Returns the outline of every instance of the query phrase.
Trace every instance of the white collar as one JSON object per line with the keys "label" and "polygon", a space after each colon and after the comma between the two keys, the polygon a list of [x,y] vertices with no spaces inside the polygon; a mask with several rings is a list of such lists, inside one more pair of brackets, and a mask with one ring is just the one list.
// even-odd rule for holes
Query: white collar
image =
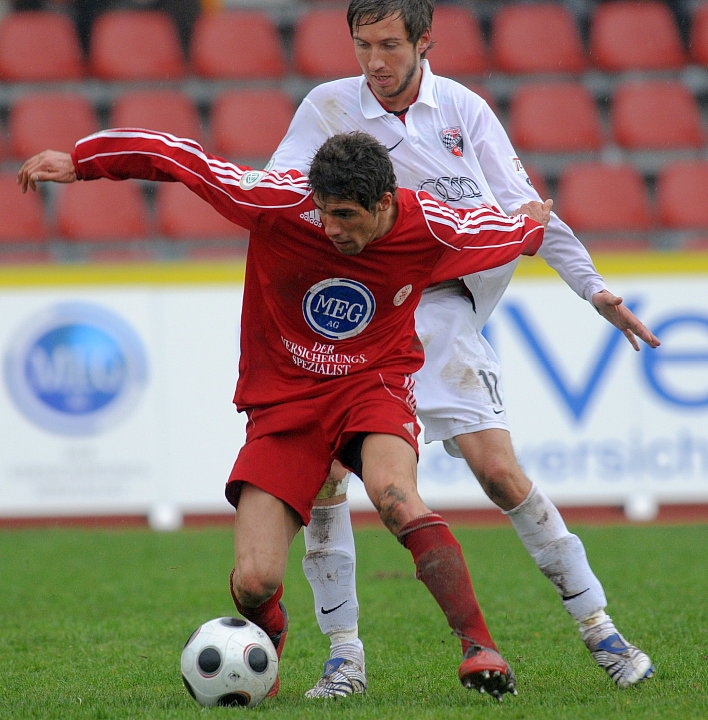
{"label": "white collar", "polygon": [[[363,116],[367,119],[385,116],[387,112],[382,106],[370,89],[367,82],[366,78],[363,74],[360,78],[360,103]],[[435,76],[430,69],[429,64],[427,60],[421,60],[422,74],[420,86],[417,98],[413,104],[422,103],[433,107],[437,107],[434,90],[435,82]]]}

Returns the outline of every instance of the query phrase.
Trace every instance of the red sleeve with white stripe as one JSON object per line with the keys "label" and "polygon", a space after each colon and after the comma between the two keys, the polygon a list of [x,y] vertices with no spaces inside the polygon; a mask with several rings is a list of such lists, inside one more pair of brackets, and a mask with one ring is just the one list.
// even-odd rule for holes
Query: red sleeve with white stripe
{"label": "red sleeve with white stripe", "polygon": [[113,180],[137,179],[180,182],[208,202],[220,213],[235,223],[250,228],[254,217],[263,210],[297,206],[310,197],[310,192],[306,178],[296,171],[284,173],[261,171],[231,163],[217,156],[206,153],[197,142],[168,134],[144,129],[110,129],[92,135],[77,141],[72,157],[78,179],[87,180],[106,178]]}
{"label": "red sleeve with white stripe", "polygon": [[433,269],[431,279],[434,283],[505,264],[522,254],[534,255],[542,244],[544,227],[526,215],[508,216],[495,208],[484,206],[471,209],[454,208],[438,201],[427,193],[419,191],[416,195],[429,231],[447,250],[440,258]]}

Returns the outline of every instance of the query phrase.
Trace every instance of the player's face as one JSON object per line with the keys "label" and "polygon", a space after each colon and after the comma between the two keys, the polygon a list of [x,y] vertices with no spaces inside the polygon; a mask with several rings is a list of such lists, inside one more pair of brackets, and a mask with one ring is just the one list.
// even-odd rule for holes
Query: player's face
{"label": "player's face", "polygon": [[361,25],[356,29],[353,37],[356,57],[372,91],[382,104],[391,110],[402,110],[413,102],[418,92],[421,74],[420,63],[421,54],[430,46],[430,31],[426,32],[414,46],[408,39],[403,20],[400,16],[390,16],[380,21],[369,25]]}
{"label": "player's face", "polygon": [[325,232],[335,247],[340,253],[351,256],[359,254],[371,241],[380,237],[390,228],[389,216],[392,199],[391,193],[387,193],[372,213],[354,201],[329,198],[324,198],[317,196],[313,198],[321,219]]}

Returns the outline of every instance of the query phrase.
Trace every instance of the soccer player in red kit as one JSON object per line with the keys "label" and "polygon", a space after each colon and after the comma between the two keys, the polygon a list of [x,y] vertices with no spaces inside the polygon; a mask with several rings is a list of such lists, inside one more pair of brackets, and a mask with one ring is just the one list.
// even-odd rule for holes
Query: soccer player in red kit
{"label": "soccer player in red kit", "polygon": [[234,529],[235,563],[230,590],[239,613],[265,629],[281,654],[287,631],[287,616],[281,600],[288,548],[302,525],[308,523],[312,504],[335,458],[360,477],[384,524],[412,554],[418,578],[427,586],[461,643],[463,658],[457,674],[462,684],[498,697],[515,692],[514,673],[498,651],[478,606],[461,549],[442,517],[425,506],[416,489],[417,435],[412,375],[423,363],[423,351],[415,332],[414,311],[424,288],[433,283],[503,264],[539,248],[552,201],[526,203],[513,218],[486,206],[467,211],[443,205],[424,192],[399,189],[386,148],[365,132],[339,134],[327,140],[313,157],[309,173],[254,171],[205,153],[198,143],[149,130],[106,130],[79,141],[72,155],[47,151],[27,160],[17,177],[23,192],[40,182],[132,178],[182,182],[225,216],[250,231],[241,326],[241,355],[234,403],[247,415],[246,441],[235,462],[225,493],[236,509]]}

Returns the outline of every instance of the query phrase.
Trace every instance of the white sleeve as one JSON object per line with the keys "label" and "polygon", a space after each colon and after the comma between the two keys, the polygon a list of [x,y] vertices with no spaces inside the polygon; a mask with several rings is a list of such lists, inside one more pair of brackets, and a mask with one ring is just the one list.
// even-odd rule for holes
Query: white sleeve
{"label": "white sleeve", "polygon": [[[531,185],[505,130],[493,111],[487,107],[481,112],[477,113],[475,127],[470,129],[469,133],[474,145],[474,150],[491,190],[505,212],[514,214],[525,201],[542,199]],[[580,297],[590,301],[593,294],[605,288],[605,282],[596,269],[588,252],[566,223],[553,213],[545,233],[543,243],[538,253]]]}
{"label": "white sleeve", "polygon": [[268,163],[267,168],[282,171],[296,169],[306,175],[309,170],[309,166],[316,151],[336,131],[328,126],[323,116],[307,96],[303,100],[296,111],[285,135]]}

